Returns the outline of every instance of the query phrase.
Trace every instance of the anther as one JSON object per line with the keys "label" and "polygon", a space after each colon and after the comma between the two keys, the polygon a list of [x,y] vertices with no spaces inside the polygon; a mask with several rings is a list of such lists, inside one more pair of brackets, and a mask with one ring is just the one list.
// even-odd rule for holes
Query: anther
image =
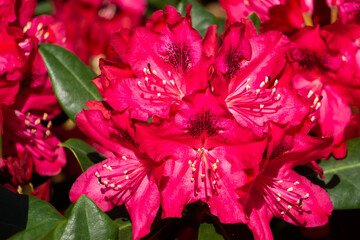
{"label": "anther", "polygon": [[278,100],[282,97],[281,96],[279,93],[276,98],[276,100]]}
{"label": "anther", "polygon": [[171,72],[169,71],[167,72],[169,77],[171,77]]}
{"label": "anther", "polygon": [[214,186],[216,184],[216,180],[215,179],[212,183]]}
{"label": "anther", "polygon": [[128,170],[126,170],[122,173],[124,173],[125,176],[128,172]]}
{"label": "anther", "polygon": [[103,183],[104,185],[108,185],[108,181],[104,181]]}
{"label": "anther", "polygon": [[169,82],[174,86],[175,84],[174,80],[170,80]]}
{"label": "anther", "polygon": [[36,124],[34,125],[38,125],[41,121],[40,119],[36,119],[34,123]]}
{"label": "anther", "polygon": [[321,104],[319,101],[316,105],[315,110],[318,110],[320,108]]}
{"label": "anther", "polygon": [[196,168],[192,167],[192,171],[195,172],[196,172]]}
{"label": "anther", "polygon": [[47,124],[47,128],[51,128],[52,124],[52,122],[50,120]]}
{"label": "anther", "polygon": [[43,115],[43,120],[45,121],[47,119],[48,115],[49,114],[45,113]]}
{"label": "anther", "polygon": [[276,198],[277,201],[281,201],[281,198],[279,197]]}
{"label": "anther", "polygon": [[141,87],[141,81],[138,81],[138,86]]}
{"label": "anther", "polygon": [[195,179],[193,178],[191,178],[191,182],[194,182]]}
{"label": "anther", "polygon": [[247,84],[246,86],[246,90],[249,91],[251,87],[249,87],[251,86]]}
{"label": "anther", "polygon": [[260,104],[260,109],[263,109],[264,108],[264,104]]}
{"label": "anther", "polygon": [[277,78],[274,83],[274,87],[276,87],[278,83],[278,82]]}
{"label": "anther", "polygon": [[213,170],[216,171],[218,167],[215,165],[214,167],[213,165]]}
{"label": "anther", "polygon": [[158,94],[157,92],[157,97],[160,97],[161,95],[160,91]]}
{"label": "anther", "polygon": [[33,133],[36,133],[36,129],[31,129],[32,134]]}
{"label": "anther", "polygon": [[219,164],[220,163],[219,159],[216,159],[216,163]]}
{"label": "anther", "polygon": [[276,88],[273,88],[272,91],[271,95],[272,94],[273,96],[274,92],[275,94]]}
{"label": "anther", "polygon": [[149,78],[148,80],[148,77],[145,77],[145,81],[148,82]]}
{"label": "anther", "polygon": [[265,78],[265,83],[268,83],[269,79],[269,77],[267,75]]}
{"label": "anther", "polygon": [[310,122],[314,122],[315,118],[315,116],[312,116],[310,120],[312,121]]}
{"label": "anther", "polygon": [[151,72],[155,75],[157,75],[157,74],[156,70],[154,70]]}
{"label": "anther", "polygon": [[163,85],[166,85],[166,80],[164,80],[162,81]]}
{"label": "anther", "polygon": [[147,69],[144,67],[143,71],[146,76],[147,73]]}
{"label": "anther", "polygon": [[100,176],[98,172],[95,172],[95,175],[98,179]]}
{"label": "anther", "polygon": [[255,93],[256,91],[256,94],[259,94],[261,90],[260,89],[256,89]]}
{"label": "anther", "polygon": [[319,98],[320,97],[316,96],[313,103],[314,105],[318,103],[319,99]]}
{"label": "anther", "polygon": [[260,88],[264,87],[266,83],[264,81],[260,83]]}
{"label": "anther", "polygon": [[126,156],[122,156],[123,161],[124,160],[127,160],[127,157]]}
{"label": "anther", "polygon": [[46,32],[44,35],[44,39],[46,40],[49,36],[49,32]]}
{"label": "anther", "polygon": [[308,93],[307,98],[310,98],[314,93],[311,89]]}
{"label": "anther", "polygon": [[37,31],[38,31],[43,27],[43,23],[39,23],[37,27]]}
{"label": "anther", "polygon": [[293,206],[289,205],[287,207],[289,210],[293,208],[291,207]]}
{"label": "anther", "polygon": [[48,136],[49,136],[51,132],[49,131],[51,130],[46,130],[45,135]]}
{"label": "anther", "polygon": [[247,80],[247,83],[249,83],[251,79],[249,77]]}
{"label": "anther", "polygon": [[125,179],[126,178],[128,181],[129,179],[129,175],[126,175]]}
{"label": "anther", "polygon": [[283,181],[284,180],[281,180],[277,181],[277,183],[282,183]]}
{"label": "anther", "polygon": [[295,180],[294,185],[297,185],[301,183],[297,181],[296,181]]}
{"label": "anther", "polygon": [[25,122],[25,125],[29,127],[30,125],[30,121],[26,119],[24,122]]}
{"label": "anther", "polygon": [[304,197],[304,199],[310,198],[309,197],[309,193],[306,193]]}
{"label": "anther", "polygon": [[191,167],[192,164],[192,161],[190,160],[189,159],[188,163]]}
{"label": "anther", "polygon": [[285,215],[285,211],[281,211],[281,215]]}
{"label": "anther", "polygon": [[28,22],[27,23],[24,27],[23,30],[24,33],[31,28],[31,22],[30,21]]}
{"label": "anther", "polygon": [[286,190],[289,192],[293,191],[293,187],[291,187]]}
{"label": "anther", "polygon": [[201,178],[205,178],[205,174],[201,174],[201,176],[200,174]]}
{"label": "anther", "polygon": [[115,184],[113,183],[109,185],[111,186],[109,187],[114,188],[115,186]]}

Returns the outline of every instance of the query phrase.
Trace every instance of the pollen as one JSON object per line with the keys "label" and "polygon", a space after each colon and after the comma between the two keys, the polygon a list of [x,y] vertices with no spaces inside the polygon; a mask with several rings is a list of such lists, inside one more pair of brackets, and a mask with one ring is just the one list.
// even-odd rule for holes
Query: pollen
{"label": "pollen", "polygon": [[311,89],[308,93],[307,98],[310,98],[314,93]]}
{"label": "pollen", "polygon": [[37,27],[37,31],[38,31],[43,27],[43,23],[39,23]]}
{"label": "pollen", "polygon": [[46,40],[49,36],[49,32],[46,32],[44,35],[44,39]]}

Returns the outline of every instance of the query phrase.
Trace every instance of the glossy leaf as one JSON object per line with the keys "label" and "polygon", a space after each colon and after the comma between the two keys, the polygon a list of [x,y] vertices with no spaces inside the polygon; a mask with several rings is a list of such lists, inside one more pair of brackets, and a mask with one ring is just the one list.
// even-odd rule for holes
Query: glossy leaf
{"label": "glossy leaf", "polygon": [[327,160],[323,160],[319,165],[323,168],[324,172],[325,180],[325,188],[329,194],[333,203],[334,209],[340,210],[341,209],[360,209],[360,138],[355,138],[357,139],[352,139],[347,142],[348,152],[346,158],[342,159],[335,159],[332,157]]}
{"label": "glossy leaf", "polygon": [[[65,240],[66,239],[117,239],[117,232],[118,234],[117,226],[105,213],[101,211],[91,199],[84,195],[82,195],[78,200],[74,206],[67,222],[64,226],[59,227],[58,233],[56,235],[61,237],[57,239]],[[59,233],[61,231],[61,236]]]}
{"label": "glossy leaf", "polygon": [[100,162],[105,159],[107,158],[98,152],[93,148],[83,141],[79,139],[72,138],[61,144],[61,145],[71,150],[77,159],[80,165],[83,172],[88,168],[96,163]]}
{"label": "glossy leaf", "polygon": [[179,3],[177,9],[184,17],[186,13],[186,9],[185,11],[187,5],[192,4],[191,14],[192,22],[192,26],[204,37],[205,34],[207,29],[210,25],[218,25],[218,33],[220,33],[224,31],[225,20],[220,18],[215,17],[215,16],[206,10],[199,2],[192,0],[184,0]]}
{"label": "glossy leaf", "polygon": [[53,232],[58,225],[66,221],[66,220],[51,204],[36,197],[30,196],[29,195],[28,216],[27,224],[25,230],[16,234],[9,239],[14,240],[18,240],[22,239],[27,240],[32,240],[49,239],[49,235]]}
{"label": "glossy leaf", "polygon": [[130,240],[133,238],[132,233],[132,224],[130,220],[123,218],[118,218],[113,221],[117,224],[118,228],[118,239],[121,240]]}
{"label": "glossy leaf", "polygon": [[50,77],[53,89],[58,100],[66,114],[75,122],[75,117],[85,106],[84,102],[91,100],[102,100],[102,98],[95,86],[91,81],[96,75],[75,55],[62,47],[52,44],[40,44],[39,49],[44,61]]}
{"label": "glossy leaf", "polygon": [[217,233],[213,225],[214,224],[202,223],[199,228],[199,232],[198,239],[201,240],[222,240],[224,239],[221,235]]}
{"label": "glossy leaf", "polygon": [[52,14],[53,10],[53,6],[52,2],[48,1],[41,1],[41,2],[39,1],[37,5],[35,10],[35,14],[33,15],[37,16],[45,14],[49,14],[48,15]]}
{"label": "glossy leaf", "polygon": [[256,29],[258,34],[260,34],[260,30],[259,29],[261,22],[260,18],[258,16],[254,11],[252,14],[247,17],[253,22],[253,23]]}

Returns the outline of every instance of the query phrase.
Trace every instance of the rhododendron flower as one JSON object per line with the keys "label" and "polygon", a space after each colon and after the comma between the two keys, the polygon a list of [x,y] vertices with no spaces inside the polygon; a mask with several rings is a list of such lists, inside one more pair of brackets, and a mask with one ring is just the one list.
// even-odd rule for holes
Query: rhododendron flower
{"label": "rhododendron flower", "polygon": [[[331,49],[327,41],[331,41],[330,38],[336,38],[336,35],[328,33],[321,35],[320,28],[308,28],[301,31],[292,38],[297,47],[290,55],[291,60],[294,61],[293,66],[293,75],[292,82],[294,87],[304,96],[306,96],[313,101],[316,109],[319,109],[320,113],[318,121],[322,136],[330,132],[333,134],[335,141],[335,147],[333,153],[336,157],[341,158],[345,156],[346,152],[346,145],[344,135],[344,131],[350,120],[351,115],[351,111],[348,105],[350,103],[349,99],[353,98],[351,102],[358,102],[356,91],[353,87],[359,87],[359,79],[358,70],[349,62],[343,60],[346,60],[338,49]],[[322,98],[321,104],[318,100]],[[324,40],[325,36],[329,40]]]}
{"label": "rhododendron flower", "polygon": [[109,48],[109,44],[111,35],[123,29],[131,29],[141,24],[146,8],[146,1],[142,0],[131,1],[127,0],[72,0],[68,1],[62,0],[54,0],[56,13],[55,12],[55,17],[63,22],[66,25],[67,39],[70,45],[70,49],[74,51],[85,63],[90,63],[94,57],[107,55],[107,57],[111,57],[111,52]]}
{"label": "rhododendron flower", "polygon": [[135,137],[134,127],[130,120],[129,111],[121,113],[107,110],[104,106],[91,104],[87,104],[91,110],[84,110],[76,116],[76,120],[79,127],[86,135],[114,154],[115,155],[87,169],[75,182],[70,191],[70,200],[74,202],[83,194],[91,198],[103,211],[107,211],[118,205],[125,204],[132,220],[133,232],[134,239],[138,239],[146,235],[150,232],[150,227],[156,215],[160,205],[160,194],[157,186],[157,182],[156,178],[158,170],[161,166],[139,150],[137,140]]}
{"label": "rhododendron flower", "polygon": [[[168,17],[164,20],[161,30],[159,26],[161,23],[155,23],[158,19],[152,19],[153,23],[148,27],[141,27],[134,29],[127,43],[127,54],[122,56],[122,60],[128,64],[104,61],[99,65],[102,71],[101,75],[95,82],[104,100],[116,110],[122,111],[130,106],[133,110],[132,117],[142,120],[147,121],[150,116],[155,115],[161,118],[169,118],[172,108],[177,106],[183,97],[189,94],[196,89],[207,87],[207,71],[203,70],[208,68],[210,63],[209,59],[202,55],[202,39],[199,33],[191,27],[191,21],[187,18]],[[175,14],[173,7],[167,6],[164,15],[170,15]],[[167,23],[176,19],[176,22]],[[152,31],[153,27],[157,31]]]}
{"label": "rhododendron flower", "polygon": [[[160,186],[162,198],[163,217],[181,217],[182,210],[188,204],[200,200],[208,204],[212,213],[220,218],[220,222],[227,223],[246,222],[243,210],[236,200],[235,189],[245,183],[246,179],[243,170],[259,163],[266,143],[264,138],[258,138],[250,131],[238,126],[222,101],[207,91],[196,92],[184,98],[173,121],[150,125],[139,123],[136,128],[140,144],[146,153],[157,161],[166,160],[164,167],[162,184]],[[249,149],[256,149],[256,151],[249,151]]]}
{"label": "rhododendron flower", "polygon": [[313,184],[308,180],[291,169],[299,165],[304,165],[312,161],[328,156],[332,148],[333,139],[329,138],[319,139],[304,135],[295,135],[293,139],[291,150],[285,150],[289,147],[284,142],[269,151],[278,151],[271,154],[273,158],[264,159],[262,164],[255,168],[247,171],[249,182],[244,186],[238,189],[238,193],[240,197],[239,201],[243,204],[246,213],[249,218],[248,225],[253,232],[255,239],[273,239],[269,224],[273,217],[281,218],[288,222],[298,226],[311,227],[321,226],[327,223],[332,211],[332,204],[328,195],[325,190]]}
{"label": "rhododendron flower", "polygon": [[288,50],[290,46],[289,40],[278,32],[268,32],[264,34],[255,36],[249,39],[245,38],[245,25],[237,23],[230,26],[225,32],[223,38],[223,43],[216,56],[216,64],[224,79],[216,78],[222,82],[214,84],[214,80],[209,81],[214,85],[214,91],[223,95],[228,108],[240,125],[252,129],[256,134],[261,135],[267,131],[267,122],[270,121],[281,124],[291,123],[292,126],[298,125],[309,112],[309,105],[298,96],[296,92],[285,86],[279,87],[276,77],[280,75],[284,68],[286,61],[285,54]]}

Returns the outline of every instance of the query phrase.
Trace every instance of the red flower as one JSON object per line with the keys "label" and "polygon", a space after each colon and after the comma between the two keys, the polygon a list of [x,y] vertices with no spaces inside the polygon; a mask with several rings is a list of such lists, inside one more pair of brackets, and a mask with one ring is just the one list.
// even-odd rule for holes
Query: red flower
{"label": "red flower", "polygon": [[314,227],[323,225],[327,223],[332,211],[332,204],[328,195],[325,190],[313,184],[308,180],[291,169],[299,165],[304,165],[320,158],[326,158],[329,154],[332,148],[333,138],[318,139],[304,135],[294,135],[292,146],[288,151],[289,146],[284,142],[272,149],[272,157],[265,159],[263,163],[257,168],[247,171],[249,182],[244,186],[238,189],[238,193],[240,197],[239,201],[243,204],[246,213],[249,218],[248,225],[253,232],[255,239],[273,239],[269,224],[271,219],[275,217],[283,219],[288,222],[299,226],[310,227]]}
{"label": "red flower", "polygon": [[118,205],[125,204],[133,223],[133,233],[134,239],[138,239],[146,235],[150,232],[150,228],[160,206],[160,194],[157,185],[156,177],[158,169],[160,165],[156,163],[145,154],[140,152],[134,134],[134,130],[128,111],[121,113],[113,111],[107,111],[104,107],[100,107],[100,110],[85,110],[77,115],[76,120],[81,130],[89,137],[114,154],[115,155],[91,167],[78,178],[70,190],[70,199],[74,202],[83,194],[89,196],[103,211],[107,211]]}

